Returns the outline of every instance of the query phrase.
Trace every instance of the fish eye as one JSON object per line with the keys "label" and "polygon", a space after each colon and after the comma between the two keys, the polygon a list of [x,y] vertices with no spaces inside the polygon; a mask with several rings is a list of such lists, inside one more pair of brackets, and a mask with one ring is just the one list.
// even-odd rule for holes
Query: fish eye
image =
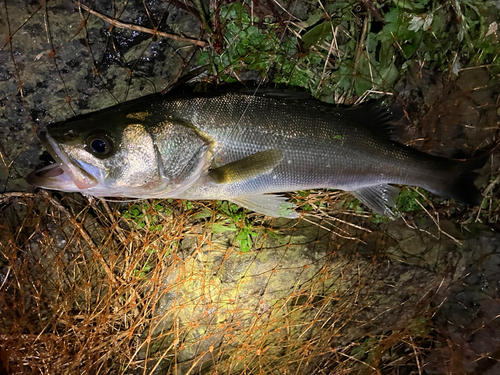
{"label": "fish eye", "polygon": [[87,150],[95,156],[99,157],[103,157],[109,155],[113,150],[113,142],[108,136],[104,135],[92,135],[87,138],[86,142]]}

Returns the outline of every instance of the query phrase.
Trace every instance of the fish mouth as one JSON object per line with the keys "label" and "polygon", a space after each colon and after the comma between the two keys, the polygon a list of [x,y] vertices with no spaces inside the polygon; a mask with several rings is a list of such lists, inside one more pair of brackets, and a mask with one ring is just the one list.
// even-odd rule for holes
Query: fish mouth
{"label": "fish mouth", "polygon": [[76,162],[72,160],[69,156],[45,130],[39,133],[40,141],[44,147],[54,159],[55,163],[39,167],[29,174],[26,179],[29,184],[40,187],[49,189],[69,191],[79,191],[88,189],[97,185],[99,181],[86,171]]}

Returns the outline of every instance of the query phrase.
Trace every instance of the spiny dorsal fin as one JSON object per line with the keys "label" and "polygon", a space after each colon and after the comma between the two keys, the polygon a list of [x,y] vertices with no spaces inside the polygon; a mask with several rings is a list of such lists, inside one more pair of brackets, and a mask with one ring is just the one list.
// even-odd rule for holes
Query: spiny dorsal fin
{"label": "spiny dorsal fin", "polygon": [[275,167],[283,160],[283,154],[282,150],[272,149],[256,153],[236,161],[214,169],[209,172],[209,176],[216,182],[222,184],[243,181],[271,171]]}

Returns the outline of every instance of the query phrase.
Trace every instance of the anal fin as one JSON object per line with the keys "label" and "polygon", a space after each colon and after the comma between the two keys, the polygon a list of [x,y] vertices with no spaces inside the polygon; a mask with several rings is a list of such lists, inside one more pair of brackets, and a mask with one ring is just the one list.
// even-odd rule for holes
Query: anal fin
{"label": "anal fin", "polygon": [[389,184],[382,184],[361,188],[350,192],[360,201],[377,213],[383,215],[385,215],[394,220],[397,216],[394,210],[396,199],[400,191],[401,190]]}
{"label": "anal fin", "polygon": [[253,211],[273,217],[283,217],[291,219],[299,218],[299,215],[292,209],[296,206],[292,203],[287,201],[287,197],[270,194],[255,194],[251,195],[247,195],[228,199],[237,204]]}

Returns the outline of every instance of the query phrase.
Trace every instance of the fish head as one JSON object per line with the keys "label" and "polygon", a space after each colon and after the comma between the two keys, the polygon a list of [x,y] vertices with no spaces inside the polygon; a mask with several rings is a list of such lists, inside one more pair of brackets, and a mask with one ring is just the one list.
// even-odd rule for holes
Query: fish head
{"label": "fish head", "polygon": [[138,196],[137,192],[146,189],[151,190],[151,185],[158,184],[161,179],[158,172],[154,141],[146,124],[137,116],[132,116],[116,111],[109,113],[78,117],[65,121],[48,125],[46,130],[39,133],[39,137],[42,144],[54,159],[55,163],[33,171],[26,179],[30,184],[49,189],[71,192],[80,192],[96,196]]}

